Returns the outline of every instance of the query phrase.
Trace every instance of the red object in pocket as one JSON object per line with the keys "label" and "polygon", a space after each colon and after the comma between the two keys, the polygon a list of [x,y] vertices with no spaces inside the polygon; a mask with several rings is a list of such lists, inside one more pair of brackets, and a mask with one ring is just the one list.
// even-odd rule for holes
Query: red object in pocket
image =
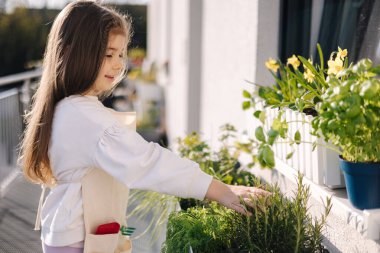
{"label": "red object in pocket", "polygon": [[113,223],[102,224],[97,227],[96,232],[95,234],[99,235],[108,234],[115,234],[119,232],[120,228],[120,224],[116,222],[111,222]]}

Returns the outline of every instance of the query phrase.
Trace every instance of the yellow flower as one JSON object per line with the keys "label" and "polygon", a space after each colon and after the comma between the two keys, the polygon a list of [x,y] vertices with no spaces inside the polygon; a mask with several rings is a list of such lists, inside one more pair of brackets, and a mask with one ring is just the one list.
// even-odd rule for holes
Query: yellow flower
{"label": "yellow flower", "polygon": [[338,49],[337,58],[344,60],[344,59],[347,55],[348,53],[347,49],[342,50],[339,46]]}
{"label": "yellow flower", "polygon": [[306,69],[306,70],[303,75],[304,75],[304,78],[310,83],[314,81],[314,78],[315,76],[310,69]]}
{"label": "yellow flower", "polygon": [[265,62],[265,65],[266,67],[274,72],[278,72],[277,71],[279,67],[279,64],[274,59],[270,58],[269,57],[268,61]]}
{"label": "yellow flower", "polygon": [[335,59],[335,60],[330,59],[328,62],[328,74],[336,74],[343,69],[343,61],[337,56]]}
{"label": "yellow flower", "polygon": [[293,54],[292,57],[288,58],[287,61],[288,66],[289,64],[293,66],[294,69],[296,69],[300,66],[300,62],[297,57]]}

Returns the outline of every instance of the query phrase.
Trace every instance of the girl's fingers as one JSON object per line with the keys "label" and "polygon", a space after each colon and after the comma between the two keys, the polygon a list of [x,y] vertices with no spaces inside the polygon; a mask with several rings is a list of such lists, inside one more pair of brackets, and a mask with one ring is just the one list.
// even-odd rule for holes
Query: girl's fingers
{"label": "girl's fingers", "polygon": [[[259,206],[260,204],[255,200],[262,197],[265,198],[273,194],[269,192],[259,188],[254,187],[238,186],[229,186],[234,196],[229,196],[231,197],[224,199],[226,200],[219,203],[224,203],[225,206],[234,210],[244,215],[250,216],[253,214],[247,210],[247,206],[248,207],[263,209]],[[239,202],[243,201],[244,203]],[[265,202],[266,204],[266,199]]]}
{"label": "girl's fingers", "polygon": [[253,214],[247,210],[244,206],[243,204],[239,203],[232,203],[232,206],[230,208],[244,215],[250,216]]}
{"label": "girl's fingers", "polygon": [[255,195],[258,196],[268,196],[273,195],[269,192],[261,189],[260,188],[250,187],[249,191]]}
{"label": "girl's fingers", "polygon": [[251,198],[243,198],[243,201],[249,206],[253,208],[257,205],[256,204]]}
{"label": "girl's fingers", "polygon": [[248,187],[242,191],[238,192],[237,195],[242,197],[245,198],[253,198],[262,197],[266,197],[271,195],[271,193],[264,190],[263,190],[256,188],[250,187]]}

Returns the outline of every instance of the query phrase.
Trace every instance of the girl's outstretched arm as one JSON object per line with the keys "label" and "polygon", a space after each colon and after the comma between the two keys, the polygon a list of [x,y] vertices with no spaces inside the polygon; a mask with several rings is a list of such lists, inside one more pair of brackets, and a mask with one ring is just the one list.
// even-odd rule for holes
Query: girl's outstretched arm
{"label": "girl's outstretched arm", "polygon": [[240,199],[243,199],[248,205],[252,205],[251,198],[256,198],[260,196],[265,197],[271,195],[271,193],[261,189],[254,187],[241,186],[229,185],[225,184],[218,180],[213,179],[207,191],[205,198],[218,202],[222,205],[226,207],[234,210],[240,213],[249,215],[251,213],[247,213],[243,205],[241,204]]}

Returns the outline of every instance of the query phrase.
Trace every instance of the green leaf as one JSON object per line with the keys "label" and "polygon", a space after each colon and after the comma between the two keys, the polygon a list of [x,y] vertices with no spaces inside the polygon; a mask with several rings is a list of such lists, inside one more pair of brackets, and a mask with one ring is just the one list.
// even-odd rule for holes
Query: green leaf
{"label": "green leaf", "polygon": [[264,111],[263,110],[260,114],[259,119],[262,123],[263,125],[265,123],[266,117],[266,112]]}
{"label": "green leaf", "polygon": [[243,90],[243,97],[247,98],[251,98],[251,94],[246,90]]}
{"label": "green leaf", "polygon": [[319,56],[320,61],[320,65],[322,72],[324,69],[324,60],[323,53],[321,47],[319,43],[317,43],[317,49]]}
{"label": "green leaf", "polygon": [[309,69],[315,76],[315,82],[323,86],[324,87],[326,87],[326,81],[324,76],[320,74],[310,62],[305,58],[301,56],[298,56],[299,59],[305,67]]}
{"label": "green leaf", "polygon": [[260,87],[258,91],[258,95],[265,100],[267,104],[276,105],[280,103],[282,99],[281,95],[276,92],[273,88],[269,87]]}
{"label": "green leaf", "polygon": [[295,132],[294,139],[296,144],[299,145],[301,142],[301,135],[299,131],[298,130]]}
{"label": "green leaf", "polygon": [[376,120],[376,114],[374,114],[371,110],[367,110],[365,115],[366,123],[369,127],[371,127],[375,124]]}
{"label": "green leaf", "polygon": [[315,96],[315,94],[310,92],[306,92],[302,97],[302,99],[308,101],[312,101],[312,100]]}
{"label": "green leaf", "polygon": [[327,128],[332,131],[333,131],[339,128],[339,122],[335,119],[331,119],[333,120],[328,121]]}
{"label": "green leaf", "polygon": [[273,144],[277,138],[279,134],[279,132],[275,130],[271,129],[268,132],[268,143],[269,145],[273,145]]}
{"label": "green leaf", "polygon": [[305,104],[303,100],[298,98],[296,100],[296,105],[298,109],[298,111],[302,112],[305,106]]}
{"label": "green leaf", "polygon": [[365,77],[367,78],[371,78],[376,76],[378,74],[368,71],[365,73]]}
{"label": "green leaf", "polygon": [[380,90],[380,83],[379,81],[375,79],[376,80],[368,80],[366,81],[361,84],[360,95],[364,97],[364,99],[366,99],[370,100],[375,97],[377,98]]}
{"label": "green leaf", "polygon": [[371,67],[370,71],[376,73],[378,75],[380,75],[380,65],[377,66],[372,68]]}
{"label": "green leaf", "polygon": [[315,150],[317,146],[317,142],[315,142],[317,141],[313,142],[312,147],[312,151],[314,151]]}
{"label": "green leaf", "polygon": [[266,142],[265,136],[264,133],[263,129],[260,125],[260,127],[257,127],[255,131],[255,133],[256,139],[262,142]]}
{"label": "green leaf", "polygon": [[243,110],[246,110],[250,108],[251,104],[251,102],[249,101],[244,101],[242,105]]}
{"label": "green leaf", "polygon": [[281,125],[281,120],[277,118],[276,117],[273,121],[272,125],[272,129],[274,129],[276,131],[280,131],[281,127],[282,123]]}
{"label": "green leaf", "polygon": [[269,168],[273,168],[275,165],[274,153],[271,148],[267,145],[265,145],[263,149],[263,159],[266,164]]}
{"label": "green leaf", "polygon": [[295,151],[293,149],[293,151],[288,154],[287,153],[286,160],[290,159],[293,155]]}
{"label": "green leaf", "polygon": [[288,129],[288,125],[286,121],[284,120],[285,121],[281,122],[281,126],[279,130],[280,134],[281,137],[285,139],[287,135]]}
{"label": "green leaf", "polygon": [[255,116],[253,117],[257,117],[255,118],[260,119],[260,116],[262,112],[261,110],[257,110],[259,111],[255,111],[253,115]]}
{"label": "green leaf", "polygon": [[353,104],[346,110],[345,115],[348,118],[353,118],[357,116],[358,116],[361,111],[360,105],[354,104]]}

